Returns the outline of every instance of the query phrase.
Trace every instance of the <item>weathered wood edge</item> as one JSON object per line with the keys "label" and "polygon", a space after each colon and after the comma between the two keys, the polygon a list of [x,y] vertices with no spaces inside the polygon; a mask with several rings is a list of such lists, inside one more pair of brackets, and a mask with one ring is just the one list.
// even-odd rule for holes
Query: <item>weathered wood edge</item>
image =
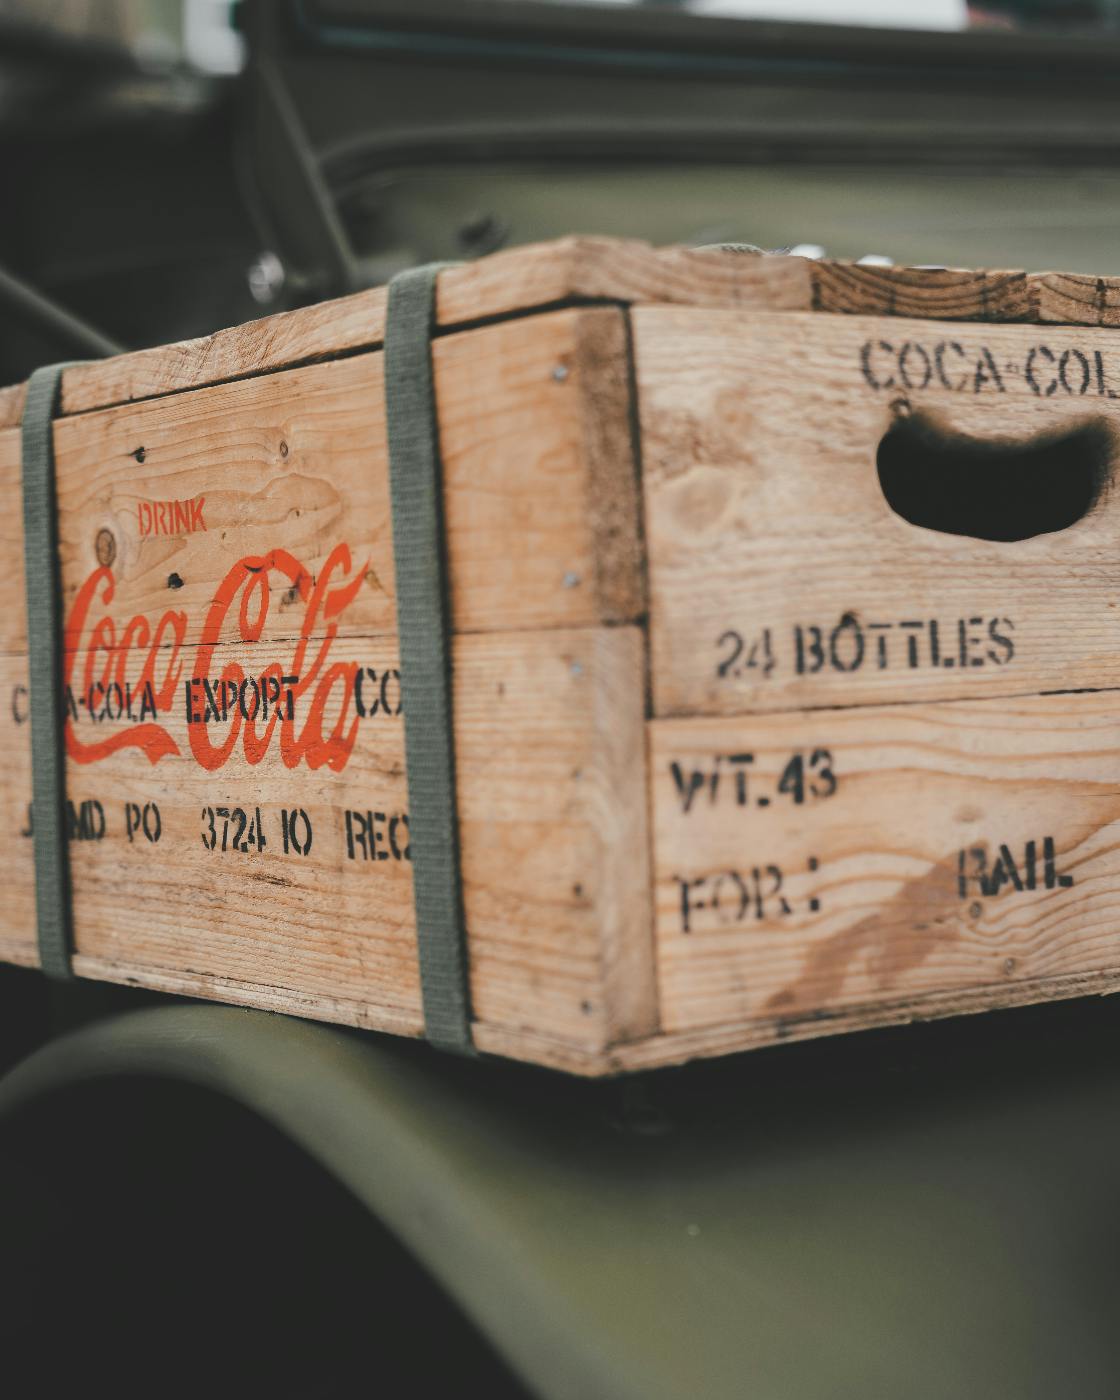
{"label": "weathered wood edge", "polygon": [[[601,238],[571,237],[549,243],[520,247],[442,272],[438,280],[436,318],[440,330],[463,329],[475,323],[579,302],[661,300],[806,309],[812,300],[806,263],[800,259],[731,255],[716,250],[656,249],[642,242]],[[381,287],[222,330],[202,338],[132,352],[112,359],[76,366],[64,375],[61,408],[67,415],[192,389],[379,346],[383,342],[387,291]],[[0,427],[13,425],[12,413],[23,408],[19,386],[0,400]]]}
{"label": "weathered wood edge", "polygon": [[[545,1036],[483,1023],[475,1025],[475,1044],[482,1052],[592,1079],[663,1067],[839,1033],[886,1027],[1093,995],[1111,995],[1120,991],[1120,968],[1093,973],[1043,979],[1011,986],[971,988],[966,991],[924,996],[873,1007],[852,1007],[829,1018],[809,1016],[798,1022],[775,1022],[735,1028],[720,1027],[670,1035],[655,1035],[595,1052]],[[423,1034],[418,1026],[396,1013],[399,1023],[391,1027],[364,1004],[342,998],[329,1002],[277,989],[274,1003],[267,1008],[261,997],[262,988],[170,969],[128,967],[127,971],[108,961],[78,956],[74,968],[84,978],[118,983],[169,993],[304,1016],[361,1029],[389,1030],[413,1038]]]}
{"label": "weathered wood edge", "polygon": [[[945,320],[1120,326],[1120,279],[1066,273],[869,266],[780,255],[756,255],[717,248],[656,248],[637,240],[574,236],[547,243],[520,247],[445,271],[438,280],[437,319],[441,331],[581,301],[648,302],[906,316]],[[266,318],[173,345],[150,348],[70,369],[63,378],[62,409],[66,415],[197,388],[379,346],[383,340],[386,290],[382,287]],[[0,388],[0,428],[19,424],[24,387]]]}
{"label": "weathered wood edge", "polygon": [[[577,320],[575,353],[580,386],[579,411],[583,454],[587,472],[587,500],[594,551],[592,584],[598,619],[608,623],[627,623],[643,617],[647,610],[646,557],[642,523],[643,513],[630,338],[624,313],[615,307],[582,311]],[[567,374],[568,366],[558,366],[555,372]]]}
{"label": "weathered wood edge", "polygon": [[26,392],[26,383],[21,383],[16,385],[0,388],[0,429],[11,428],[19,425],[22,419],[23,408]]}
{"label": "weathered wood edge", "polygon": [[614,1047],[592,1073],[618,1073],[649,1069],[830,1035],[1012,1008],[1093,995],[1109,995],[1120,991],[1120,969],[1106,969],[1095,972],[1028,980],[1012,985],[992,984],[934,993],[868,1006],[855,1005],[823,1015],[811,1013],[800,1019],[776,1019],[735,1027],[705,1027],[693,1031],[664,1034]]}

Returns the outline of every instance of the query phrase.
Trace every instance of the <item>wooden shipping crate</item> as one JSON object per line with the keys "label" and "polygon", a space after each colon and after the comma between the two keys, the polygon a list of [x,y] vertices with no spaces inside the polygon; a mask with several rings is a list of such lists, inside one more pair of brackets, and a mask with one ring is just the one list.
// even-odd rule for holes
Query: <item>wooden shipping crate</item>
{"label": "wooden shipping crate", "polygon": [[[1120,684],[1120,508],[1113,485],[1120,397],[1120,284],[1075,276],[874,268],[576,238],[502,254],[440,274],[434,349],[451,595],[459,813],[475,1041],[481,1050],[595,1074],[889,1022],[1113,989],[1120,980],[1120,765],[1115,691]],[[382,380],[385,293],[380,289],[173,346],[68,370],[56,427],[77,974],[417,1036],[423,1032],[413,912]],[[0,661],[1,958],[36,964],[17,389],[0,392],[0,532],[9,564]]]}

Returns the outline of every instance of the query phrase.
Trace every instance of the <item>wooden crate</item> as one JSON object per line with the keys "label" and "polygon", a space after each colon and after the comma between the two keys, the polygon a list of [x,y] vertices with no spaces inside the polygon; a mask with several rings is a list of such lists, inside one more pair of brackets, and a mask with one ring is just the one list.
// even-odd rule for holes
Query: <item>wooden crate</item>
{"label": "wooden crate", "polygon": [[[499,255],[441,274],[434,350],[454,631],[455,741],[475,1038],[481,1050],[595,1074],[901,1020],[1113,989],[1120,978],[1120,776],[1114,692],[1120,681],[1120,517],[1110,480],[1120,411],[1120,284],[1074,276],[874,268],[576,238]],[[423,1034],[409,857],[382,383],[383,291],[373,291],[184,343],[67,371],[55,433],[63,578],[77,974],[413,1035]],[[880,442],[894,431],[896,471],[939,476],[913,428],[938,434],[949,485],[974,450],[1043,443],[1051,474],[1096,473],[1103,487],[1068,527],[1012,542],[922,528],[890,509],[875,469]],[[0,662],[2,959],[35,965],[17,389],[0,392],[0,531],[9,565]],[[1009,481],[1009,517],[1037,497]]]}

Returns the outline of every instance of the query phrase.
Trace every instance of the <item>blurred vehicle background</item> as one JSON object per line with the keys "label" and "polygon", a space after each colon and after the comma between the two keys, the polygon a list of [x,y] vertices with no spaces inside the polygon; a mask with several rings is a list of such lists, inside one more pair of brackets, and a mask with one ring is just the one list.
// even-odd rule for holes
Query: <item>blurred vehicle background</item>
{"label": "blurred vehicle background", "polygon": [[897,262],[1115,272],[1120,190],[1118,119],[1109,86],[1120,46],[1119,0],[990,0],[980,8],[955,0],[650,0],[649,4],[520,0],[290,0],[232,5],[216,0],[0,0],[0,160],[9,197],[0,235],[0,382],[16,381],[45,359],[171,341],[385,280],[400,267],[435,258],[464,258],[577,231],[693,244],[733,241]]}

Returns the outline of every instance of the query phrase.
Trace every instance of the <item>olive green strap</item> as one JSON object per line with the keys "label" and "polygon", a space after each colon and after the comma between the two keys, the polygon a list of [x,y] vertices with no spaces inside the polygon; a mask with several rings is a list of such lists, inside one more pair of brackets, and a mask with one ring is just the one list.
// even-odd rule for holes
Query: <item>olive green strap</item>
{"label": "olive green strap", "polygon": [[32,821],[38,946],[42,970],[53,978],[71,978],[71,913],[69,855],[66,816],[63,696],[62,692],[62,614],[58,554],[56,491],[52,429],[65,363],[36,369],[28,383],[22,422],[22,479],[32,765]]}
{"label": "olive green strap", "polygon": [[441,462],[431,354],[436,278],[442,264],[434,264],[402,272],[389,285],[384,352],[384,372],[392,520],[414,895],[422,998],[427,1038],[440,1048],[472,1054],[467,956],[462,904],[456,803],[448,591],[445,560]]}

